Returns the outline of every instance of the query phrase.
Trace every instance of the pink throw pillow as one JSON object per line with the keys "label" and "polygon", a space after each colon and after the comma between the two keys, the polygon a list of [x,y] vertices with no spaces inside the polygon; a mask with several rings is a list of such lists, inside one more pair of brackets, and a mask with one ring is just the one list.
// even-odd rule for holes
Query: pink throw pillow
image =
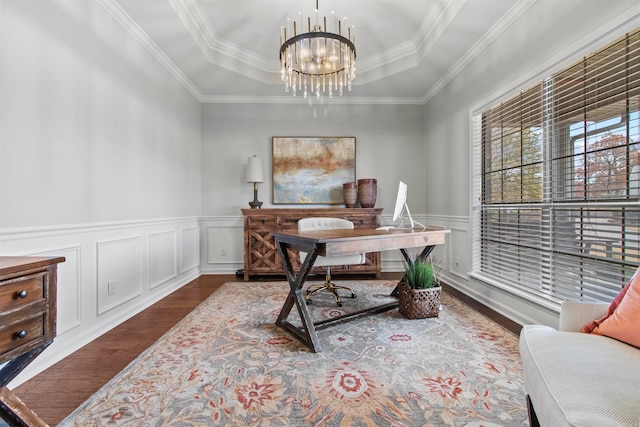
{"label": "pink throw pillow", "polygon": [[640,347],[640,274],[636,273],[628,285],[626,294],[611,316],[604,320],[593,332],[613,338],[634,346]]}
{"label": "pink throw pillow", "polygon": [[[593,320],[586,325],[581,329],[581,332],[588,333],[593,333],[598,334],[597,330],[599,326],[603,322],[613,314],[615,310],[623,299],[626,294],[631,282],[630,280],[614,299],[609,306],[605,315],[598,319]],[[636,271],[632,280],[638,275]]]}

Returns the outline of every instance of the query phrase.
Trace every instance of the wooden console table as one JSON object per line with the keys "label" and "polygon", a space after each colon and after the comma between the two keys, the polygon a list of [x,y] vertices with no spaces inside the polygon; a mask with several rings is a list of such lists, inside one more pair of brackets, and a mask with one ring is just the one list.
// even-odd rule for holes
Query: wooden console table
{"label": "wooden console table", "polygon": [[[283,231],[296,231],[300,219],[308,217],[329,217],[346,219],[353,222],[355,229],[368,228],[377,228],[380,224],[380,215],[384,209],[370,208],[277,208],[273,209],[242,209],[244,220],[244,281],[249,280],[250,276],[267,275],[285,276],[285,272],[272,233]],[[332,266],[332,275],[349,274],[372,274],[379,278],[381,270],[380,252],[375,251],[367,253],[365,265]],[[300,263],[298,255],[291,253],[294,268],[300,268]],[[325,274],[325,269],[313,269],[310,274]]]}
{"label": "wooden console table", "polygon": [[[290,291],[277,319],[276,324],[309,346],[313,352],[321,352],[321,347],[316,330],[357,318],[390,310],[399,306],[397,302],[388,303],[330,319],[314,322],[309,313],[302,290],[308,275],[312,268],[317,256],[334,256],[373,251],[400,250],[408,264],[424,259],[429,255],[436,245],[445,243],[445,236],[450,230],[437,227],[427,227],[423,230],[399,229],[384,230],[368,229],[340,230],[328,230],[275,232],[274,237],[285,268]],[[309,254],[300,269],[294,269],[290,256],[291,250],[303,251]],[[303,326],[297,327],[287,320],[294,305],[297,309]],[[424,248],[414,261],[409,255],[407,249],[418,247]],[[397,296],[397,287],[390,295]]]}
{"label": "wooden console table", "polygon": [[65,257],[0,257],[0,364],[7,362],[0,370],[0,417],[12,426],[47,426],[44,422],[5,386],[25,368],[47,347],[53,342],[56,332],[57,264],[65,261]]}

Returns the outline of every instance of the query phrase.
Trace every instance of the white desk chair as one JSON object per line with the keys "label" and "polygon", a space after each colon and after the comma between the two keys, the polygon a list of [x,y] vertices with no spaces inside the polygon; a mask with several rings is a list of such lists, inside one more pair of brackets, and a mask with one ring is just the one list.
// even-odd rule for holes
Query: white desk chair
{"label": "white desk chair", "polygon": [[[331,280],[331,273],[330,268],[334,265],[345,265],[364,264],[366,260],[366,253],[358,253],[360,254],[343,255],[330,257],[318,256],[313,266],[327,266],[325,283],[311,286],[307,289],[305,298],[307,304],[311,304],[311,298],[314,293],[321,291],[331,292],[335,298],[338,307],[342,307],[342,302],[337,290],[342,289],[347,290],[351,292],[351,298],[356,298],[356,294],[348,287],[335,285]],[[354,226],[352,222],[344,219],[334,218],[314,217],[316,218],[305,218],[298,221],[298,231],[305,231],[339,229],[353,229]],[[302,263],[306,259],[307,253],[300,251],[300,259]]]}

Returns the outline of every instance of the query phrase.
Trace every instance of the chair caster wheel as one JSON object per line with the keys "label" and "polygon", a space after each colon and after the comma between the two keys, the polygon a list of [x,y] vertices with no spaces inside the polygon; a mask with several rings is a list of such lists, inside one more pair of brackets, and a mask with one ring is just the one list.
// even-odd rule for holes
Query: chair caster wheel
{"label": "chair caster wheel", "polygon": [[337,306],[340,307],[344,306],[343,305],[343,303],[341,302],[337,302]]}
{"label": "chair caster wheel", "polygon": [[357,297],[358,296],[354,293],[352,293],[351,296],[352,299],[356,299]]}

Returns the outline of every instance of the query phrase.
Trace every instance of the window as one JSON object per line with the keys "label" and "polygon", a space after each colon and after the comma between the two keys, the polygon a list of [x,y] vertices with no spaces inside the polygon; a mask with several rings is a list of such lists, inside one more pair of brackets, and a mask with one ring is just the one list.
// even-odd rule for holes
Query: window
{"label": "window", "polygon": [[640,263],[640,28],[632,32],[494,107],[482,112],[479,128],[479,170],[477,191],[476,222],[479,226],[474,272],[511,289],[558,303],[565,299],[610,301],[627,282]]}

